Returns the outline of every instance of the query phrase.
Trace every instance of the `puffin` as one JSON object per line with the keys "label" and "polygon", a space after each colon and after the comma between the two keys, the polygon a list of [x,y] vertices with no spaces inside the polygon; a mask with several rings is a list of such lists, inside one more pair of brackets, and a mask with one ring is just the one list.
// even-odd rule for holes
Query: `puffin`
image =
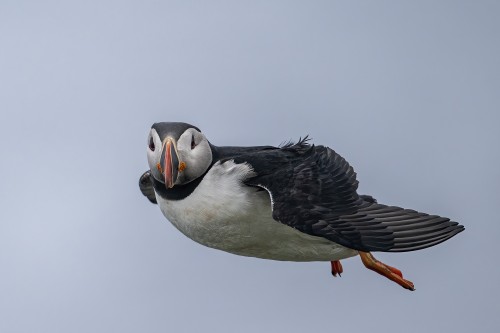
{"label": "puffin", "polygon": [[314,261],[330,262],[332,276],[339,276],[344,272],[340,260],[358,255],[365,266],[409,290],[415,290],[414,283],[404,278],[400,270],[376,259],[371,252],[402,252],[419,250],[442,243],[464,230],[463,226],[447,218],[379,203],[372,196],[357,194],[358,182],[354,169],[345,159],[328,146],[310,144],[309,136],[277,146],[216,146],[211,144],[199,128],[183,122],[160,122],[152,125],[147,140],[147,156],[149,168],[139,179],[140,190],[149,201],[158,205],[164,216],[184,235],[205,246],[238,255],[274,260],[303,262]]}

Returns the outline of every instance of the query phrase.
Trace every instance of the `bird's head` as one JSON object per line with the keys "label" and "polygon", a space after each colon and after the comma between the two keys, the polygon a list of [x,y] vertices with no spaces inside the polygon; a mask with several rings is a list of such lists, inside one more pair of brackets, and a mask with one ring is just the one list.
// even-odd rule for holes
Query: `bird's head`
{"label": "bird's head", "polygon": [[159,182],[164,183],[167,188],[171,188],[177,185],[184,185],[203,175],[210,166],[213,160],[211,145],[198,128],[187,123],[175,122],[163,122],[153,124],[150,131],[148,138],[147,156],[151,174]]}

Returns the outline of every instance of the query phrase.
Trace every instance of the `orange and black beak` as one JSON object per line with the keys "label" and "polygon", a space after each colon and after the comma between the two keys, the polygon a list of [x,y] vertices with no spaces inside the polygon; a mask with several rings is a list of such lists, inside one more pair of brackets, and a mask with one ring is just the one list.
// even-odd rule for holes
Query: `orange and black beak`
{"label": "orange and black beak", "polygon": [[179,161],[176,149],[176,144],[174,140],[170,137],[164,142],[160,162],[161,169],[164,175],[165,184],[167,188],[172,188],[174,185],[178,175],[179,167]]}

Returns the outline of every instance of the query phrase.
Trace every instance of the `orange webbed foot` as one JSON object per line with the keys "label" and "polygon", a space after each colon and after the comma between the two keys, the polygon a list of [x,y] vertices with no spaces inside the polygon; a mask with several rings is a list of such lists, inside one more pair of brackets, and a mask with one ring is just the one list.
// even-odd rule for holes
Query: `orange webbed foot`
{"label": "orange webbed foot", "polygon": [[370,252],[366,252],[358,251],[362,261],[365,267],[378,273],[397,283],[403,287],[403,288],[411,290],[415,290],[414,285],[411,281],[404,279],[402,272],[398,269],[385,264],[381,262],[374,258],[374,257]]}
{"label": "orange webbed foot", "polygon": [[338,276],[337,275],[337,273],[340,278],[341,274],[342,272],[343,274],[343,268],[339,260],[335,260],[337,261],[331,261],[331,272],[334,277]]}

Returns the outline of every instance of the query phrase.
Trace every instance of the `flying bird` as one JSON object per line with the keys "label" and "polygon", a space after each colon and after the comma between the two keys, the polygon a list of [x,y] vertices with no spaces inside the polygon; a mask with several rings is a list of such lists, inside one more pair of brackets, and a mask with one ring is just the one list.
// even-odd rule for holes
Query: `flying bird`
{"label": "flying bird", "polygon": [[359,255],[364,265],[409,290],[414,290],[414,284],[404,278],[400,270],[378,261],[370,252],[400,252],[420,250],[441,243],[464,230],[463,226],[447,218],[398,207],[379,204],[372,196],[357,194],[358,183],[355,172],[345,159],[330,148],[320,145],[311,145],[307,137],[295,143],[288,143],[279,147],[269,146],[237,147],[212,145],[198,127],[182,122],[163,122],[152,124],[147,143],[147,157],[150,169],[140,177],[139,185],[142,192],[151,202],[157,204],[166,218],[183,234],[202,245],[239,255],[286,261],[330,261],[332,275],[337,276],[344,272],[340,260]]}

